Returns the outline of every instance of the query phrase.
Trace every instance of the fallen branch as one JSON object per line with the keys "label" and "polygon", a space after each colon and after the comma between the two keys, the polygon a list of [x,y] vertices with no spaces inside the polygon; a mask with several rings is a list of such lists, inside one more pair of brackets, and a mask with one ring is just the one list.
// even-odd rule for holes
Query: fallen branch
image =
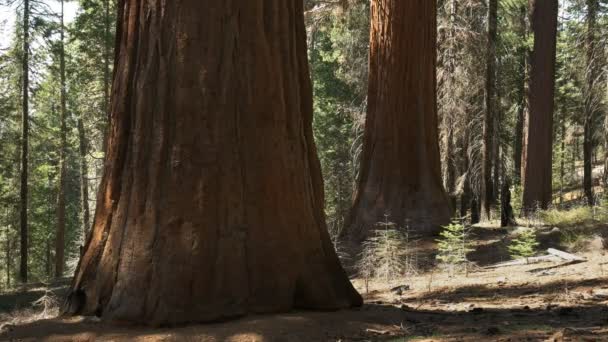
{"label": "fallen branch", "polygon": [[366,329],[365,331],[368,333],[376,334],[377,335],[386,335],[390,333],[390,331],[386,330],[367,329]]}

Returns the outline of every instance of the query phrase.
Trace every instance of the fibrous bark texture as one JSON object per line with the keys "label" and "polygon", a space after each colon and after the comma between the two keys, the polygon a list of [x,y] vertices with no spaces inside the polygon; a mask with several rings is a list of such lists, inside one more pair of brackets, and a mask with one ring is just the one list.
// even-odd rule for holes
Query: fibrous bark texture
{"label": "fibrous bark texture", "polygon": [[427,235],[436,233],[442,224],[449,222],[450,216],[449,204],[442,183],[438,142],[436,96],[436,2],[428,1],[372,0],[371,8],[370,69],[367,119],[365,129],[360,181],[348,225],[353,236],[361,239],[387,214],[390,220],[402,227],[407,224],[418,233]]}
{"label": "fibrous bark texture", "polygon": [[554,96],[556,55],[556,40],[558,12],[558,0],[530,0],[531,23],[534,34],[534,48],[531,58],[531,70],[529,92],[529,108],[524,127],[524,137],[522,161],[523,206],[525,214],[538,208],[546,209],[552,201],[552,159]]}
{"label": "fibrous bark texture", "polygon": [[66,309],[69,313],[96,314],[108,320],[160,325],[220,320],[250,313],[278,312],[297,308],[333,310],[361,304],[361,298],[351,285],[333,249],[325,224],[321,175],[312,135],[312,94],[308,70],[302,2],[295,0],[256,0],[238,1],[216,0],[120,0],[117,55],[111,105],[111,134],[93,229],[75,277]]}

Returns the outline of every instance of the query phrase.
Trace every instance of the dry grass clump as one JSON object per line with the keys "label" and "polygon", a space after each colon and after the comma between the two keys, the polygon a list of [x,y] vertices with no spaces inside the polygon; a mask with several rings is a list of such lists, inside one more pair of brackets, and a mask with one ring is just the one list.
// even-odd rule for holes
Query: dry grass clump
{"label": "dry grass clump", "polygon": [[562,210],[553,208],[548,210],[542,211],[539,214],[541,219],[546,225],[564,227],[585,224],[589,224],[597,222],[606,222],[608,219],[608,206],[605,205],[592,207],[584,205]]}

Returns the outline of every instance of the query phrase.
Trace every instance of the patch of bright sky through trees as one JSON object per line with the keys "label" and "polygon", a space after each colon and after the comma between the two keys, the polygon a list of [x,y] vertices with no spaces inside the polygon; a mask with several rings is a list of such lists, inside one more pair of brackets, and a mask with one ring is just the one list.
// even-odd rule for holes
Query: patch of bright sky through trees
{"label": "patch of bright sky through trees", "polygon": [[[17,6],[21,6],[21,1],[18,1],[17,4],[11,6],[5,5],[0,6],[0,49],[4,50],[9,47],[15,32],[15,22],[17,18]],[[65,19],[66,24],[73,21],[79,9],[79,3],[76,1],[67,1],[64,3]],[[40,1],[46,4],[51,12],[59,15],[61,8],[60,1],[54,0],[49,0],[45,1]]]}

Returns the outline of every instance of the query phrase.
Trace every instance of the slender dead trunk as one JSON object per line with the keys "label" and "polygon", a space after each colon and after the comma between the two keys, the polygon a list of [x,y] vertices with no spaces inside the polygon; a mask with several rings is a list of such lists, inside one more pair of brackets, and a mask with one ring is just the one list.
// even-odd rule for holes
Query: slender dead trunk
{"label": "slender dead trunk", "polygon": [[[456,210],[456,172],[455,157],[454,153],[455,149],[454,118],[455,113],[452,111],[444,113],[444,122],[443,126],[447,133],[444,139],[444,145],[445,157],[444,159],[446,171],[445,176],[445,187],[450,200],[450,208],[453,214]],[[447,55],[445,68],[447,72],[447,77],[450,79],[449,84],[454,84],[454,75],[456,59],[456,26],[457,4],[456,0],[450,0],[449,6],[450,14],[450,26],[447,45]]]}
{"label": "slender dead trunk", "polygon": [[462,194],[460,201],[460,217],[463,218],[467,217],[471,203],[472,195],[471,183],[470,178],[470,169],[469,144],[470,136],[468,130],[464,132],[461,145],[462,147],[461,151],[462,155],[461,157],[462,159],[463,169],[466,174],[465,175]]}
{"label": "slender dead trunk", "polygon": [[55,241],[55,278],[62,277],[64,272],[65,236],[66,212],[66,163],[67,133],[66,120],[67,122],[66,93],[65,59],[64,34],[65,36],[64,23],[64,1],[62,0],[61,3],[60,28],[60,84],[60,101],[61,133],[60,131],[61,141],[59,156],[59,184],[57,206],[57,223]]}
{"label": "slender dead trunk", "polygon": [[492,151],[493,159],[493,175],[492,179],[493,183],[493,203],[502,204],[498,200],[502,189],[500,181],[501,179],[501,173],[502,169],[501,156],[502,149],[501,148],[501,110],[499,105],[500,101],[500,92],[498,91],[498,87],[496,87],[495,94],[495,111],[493,115],[493,129],[492,140],[493,153]]}
{"label": "slender dead trunk", "polygon": [[45,272],[46,276],[51,277],[53,277],[52,264],[52,250],[51,241],[47,239],[45,243]]}
{"label": "slender dead trunk", "polygon": [[353,206],[347,226],[351,235],[358,240],[364,239],[386,213],[390,216],[390,220],[402,227],[407,221],[418,234],[430,235],[438,232],[441,225],[448,223],[450,219],[449,203],[442,183],[438,138],[436,92],[436,2],[430,1],[372,0],[371,7],[370,69],[368,97],[368,110],[365,128],[360,178]]}
{"label": "slender dead trunk", "polygon": [[552,157],[554,100],[558,4],[558,0],[530,0],[531,23],[534,34],[534,47],[531,58],[531,62],[529,94],[529,110],[525,121],[524,132],[523,176],[523,214],[526,215],[538,208],[545,209],[552,203]]}
{"label": "slender dead trunk", "polygon": [[562,107],[562,111],[560,127],[560,133],[561,143],[560,150],[561,154],[560,163],[560,204],[563,204],[564,200],[564,189],[565,169],[566,147],[566,109]]}
{"label": "slender dead trunk", "polygon": [[492,177],[493,155],[494,117],[496,114],[496,103],[495,98],[496,88],[495,84],[496,68],[496,50],[497,28],[497,18],[498,0],[488,0],[488,30],[486,64],[486,80],[485,109],[483,129],[482,159],[481,178],[481,220],[491,220],[491,207],[493,203],[494,193]]}
{"label": "slender dead trunk", "polygon": [[20,282],[27,283],[28,279],[28,175],[29,141],[29,44],[29,25],[30,7],[29,0],[24,0],[23,5],[23,39],[22,62],[22,126],[21,149],[21,165],[20,188]]}
{"label": "slender dead trunk", "polygon": [[587,61],[586,62],[586,81],[584,91],[585,102],[584,105],[584,130],[583,153],[583,160],[584,174],[583,185],[585,197],[588,205],[595,205],[595,198],[593,188],[593,155],[594,145],[593,138],[595,129],[594,125],[596,114],[596,107],[595,84],[598,73],[598,65],[595,59],[596,39],[596,30],[598,5],[598,0],[587,0],[587,21],[586,44]]}
{"label": "slender dead trunk", "polygon": [[[608,200],[608,112],[605,116],[604,127],[604,170],[603,181],[604,191],[604,195]],[[607,77],[606,90],[606,97],[608,100],[608,79]]]}
{"label": "slender dead trunk", "polygon": [[6,288],[10,290],[11,282],[11,278],[12,258],[11,251],[12,247],[10,235],[10,229],[7,225],[6,232],[6,249],[5,253],[6,261]]}
{"label": "slender dead trunk", "polygon": [[119,4],[118,48],[111,102],[112,120],[103,180],[99,192],[93,229],[73,281],[72,290],[64,310],[71,314],[100,315],[104,320],[163,325],[221,320],[249,314],[289,311],[294,308],[332,310],[362,304],[362,300],[349,281],[338,260],[325,225],[323,183],[312,132],[312,89],[309,76],[302,0],[195,1],[121,0]]}
{"label": "slender dead trunk", "polygon": [[81,206],[82,230],[84,241],[86,241],[89,233],[90,225],[89,197],[88,178],[88,165],[87,161],[88,143],[84,126],[83,119],[81,114],[77,121],[79,141],[80,187]]}

